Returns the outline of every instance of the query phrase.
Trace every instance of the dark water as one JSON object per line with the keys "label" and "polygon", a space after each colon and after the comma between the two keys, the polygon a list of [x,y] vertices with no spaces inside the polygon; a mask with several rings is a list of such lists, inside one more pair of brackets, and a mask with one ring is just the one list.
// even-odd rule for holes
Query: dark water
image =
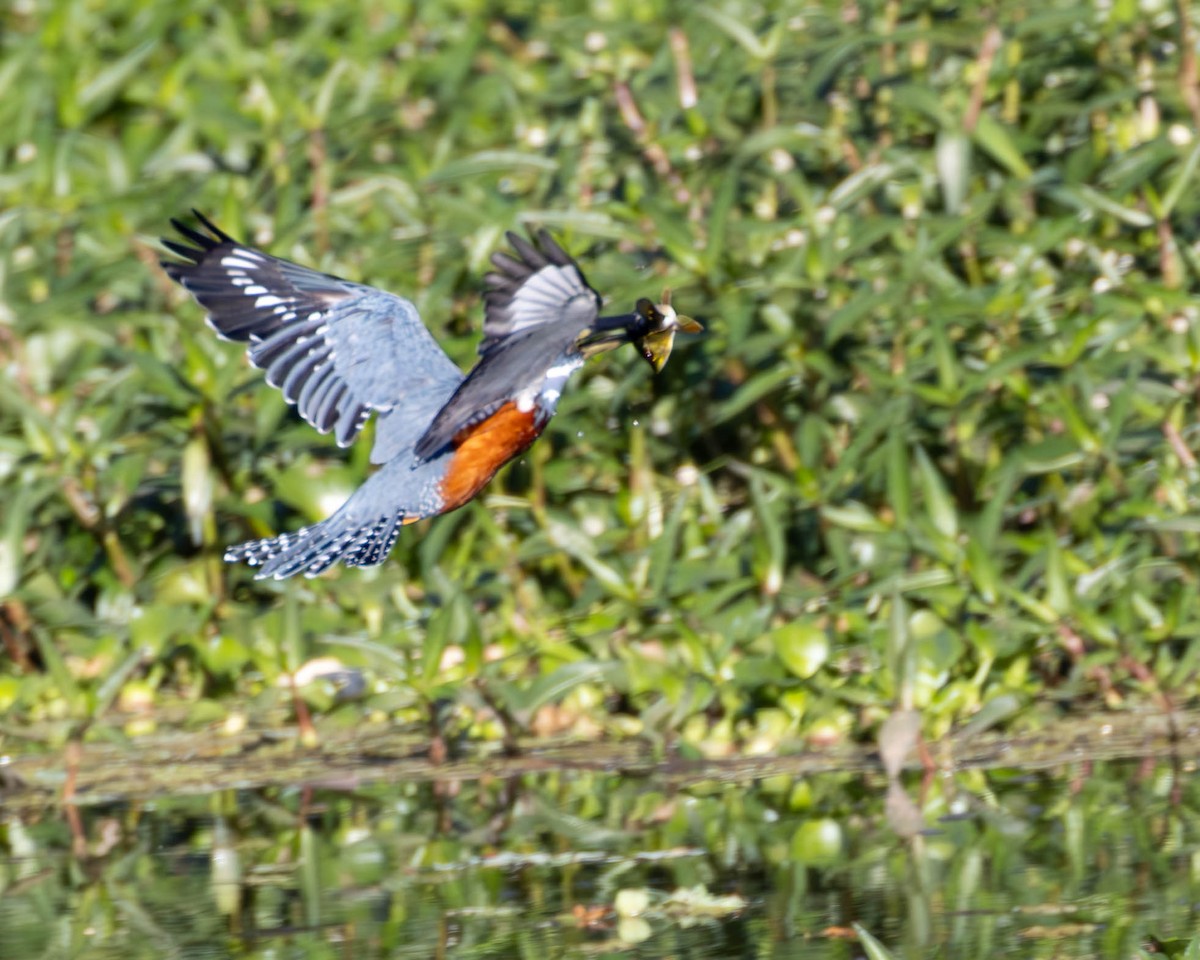
{"label": "dark water", "polygon": [[1082,761],[1035,772],[1000,769],[904,776],[890,792],[883,773],[859,771],[729,782],[713,779],[682,785],[662,777],[566,769],[474,780],[375,783],[358,790],[271,787],[83,807],[76,841],[60,809],[8,811],[0,825],[0,957],[213,957],[864,957],[851,925],[860,924],[897,957],[1130,957],[1157,941],[1190,937],[1197,931],[1199,799],[1191,762],[1168,756],[1142,761]]}

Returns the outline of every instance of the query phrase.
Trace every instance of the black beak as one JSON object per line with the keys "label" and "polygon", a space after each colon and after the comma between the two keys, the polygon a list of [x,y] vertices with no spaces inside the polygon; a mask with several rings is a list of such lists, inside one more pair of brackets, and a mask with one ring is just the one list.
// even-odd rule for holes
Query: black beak
{"label": "black beak", "polygon": [[578,342],[578,347],[587,357],[613,349],[636,340],[647,333],[649,329],[649,321],[637,312],[599,318]]}

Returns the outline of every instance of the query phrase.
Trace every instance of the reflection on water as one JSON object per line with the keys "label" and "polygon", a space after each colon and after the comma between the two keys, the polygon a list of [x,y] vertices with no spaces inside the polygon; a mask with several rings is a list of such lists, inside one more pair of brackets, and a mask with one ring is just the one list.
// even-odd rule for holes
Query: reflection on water
{"label": "reflection on water", "polygon": [[1131,956],[1152,940],[1191,936],[1197,902],[1196,787],[1169,758],[1160,761],[1080,763],[1031,774],[1007,770],[901,777],[900,785],[925,827],[904,840],[886,819],[897,798],[882,772],[827,773],[802,779],[773,776],[751,783],[698,782],[681,789],[651,775],[634,777],[565,769],[504,779],[381,784],[351,792],[297,788],[266,788],[83,809],[87,853],[75,855],[68,827],[58,812],[6,814],[0,836],[0,957],[526,957],[632,955],[643,957],[862,957],[851,925],[858,922],[898,956]]}

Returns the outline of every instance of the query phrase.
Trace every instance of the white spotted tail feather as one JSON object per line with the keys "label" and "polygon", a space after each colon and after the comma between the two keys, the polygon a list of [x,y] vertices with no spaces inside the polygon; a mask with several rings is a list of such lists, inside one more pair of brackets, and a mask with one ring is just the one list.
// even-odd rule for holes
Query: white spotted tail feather
{"label": "white spotted tail feather", "polygon": [[259,577],[284,579],[300,572],[311,578],[320,574],[338,561],[350,566],[368,566],[380,564],[391,551],[402,527],[408,520],[399,514],[379,518],[369,525],[344,530],[328,521],[309,527],[303,527],[292,533],[243,543],[228,549],[223,556],[226,562],[244,562],[253,567],[262,567]]}
{"label": "white spotted tail feather", "polygon": [[240,544],[227,550],[223,558],[229,562],[244,562],[256,569],[256,579],[284,579],[299,573],[313,578],[338,562],[351,566],[371,566],[381,563],[391,551],[402,527],[417,520],[442,513],[443,503],[439,489],[450,453],[426,462],[417,462],[410,456],[390,461],[375,473],[328,519],[293,532]]}

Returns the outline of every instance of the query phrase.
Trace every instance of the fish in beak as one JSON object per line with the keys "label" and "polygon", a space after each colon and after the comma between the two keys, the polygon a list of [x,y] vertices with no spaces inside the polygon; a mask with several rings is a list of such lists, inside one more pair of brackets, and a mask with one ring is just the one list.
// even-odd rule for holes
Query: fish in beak
{"label": "fish in beak", "polygon": [[585,333],[579,340],[579,348],[587,357],[626,344],[632,342],[657,375],[663,369],[671,353],[676,332],[701,333],[704,327],[691,318],[678,314],[670,304],[670,291],[666,290],[661,304],[655,304],[646,298],[639,299],[634,313],[619,317],[601,318],[593,328]]}
{"label": "fish in beak", "polygon": [[639,337],[635,336],[630,339],[657,375],[663,369],[671,353],[676,331],[692,334],[702,332],[703,327],[690,317],[678,314],[670,304],[670,291],[664,291],[664,302],[656,305],[644,298],[638,301],[637,310],[647,323],[648,332]]}

